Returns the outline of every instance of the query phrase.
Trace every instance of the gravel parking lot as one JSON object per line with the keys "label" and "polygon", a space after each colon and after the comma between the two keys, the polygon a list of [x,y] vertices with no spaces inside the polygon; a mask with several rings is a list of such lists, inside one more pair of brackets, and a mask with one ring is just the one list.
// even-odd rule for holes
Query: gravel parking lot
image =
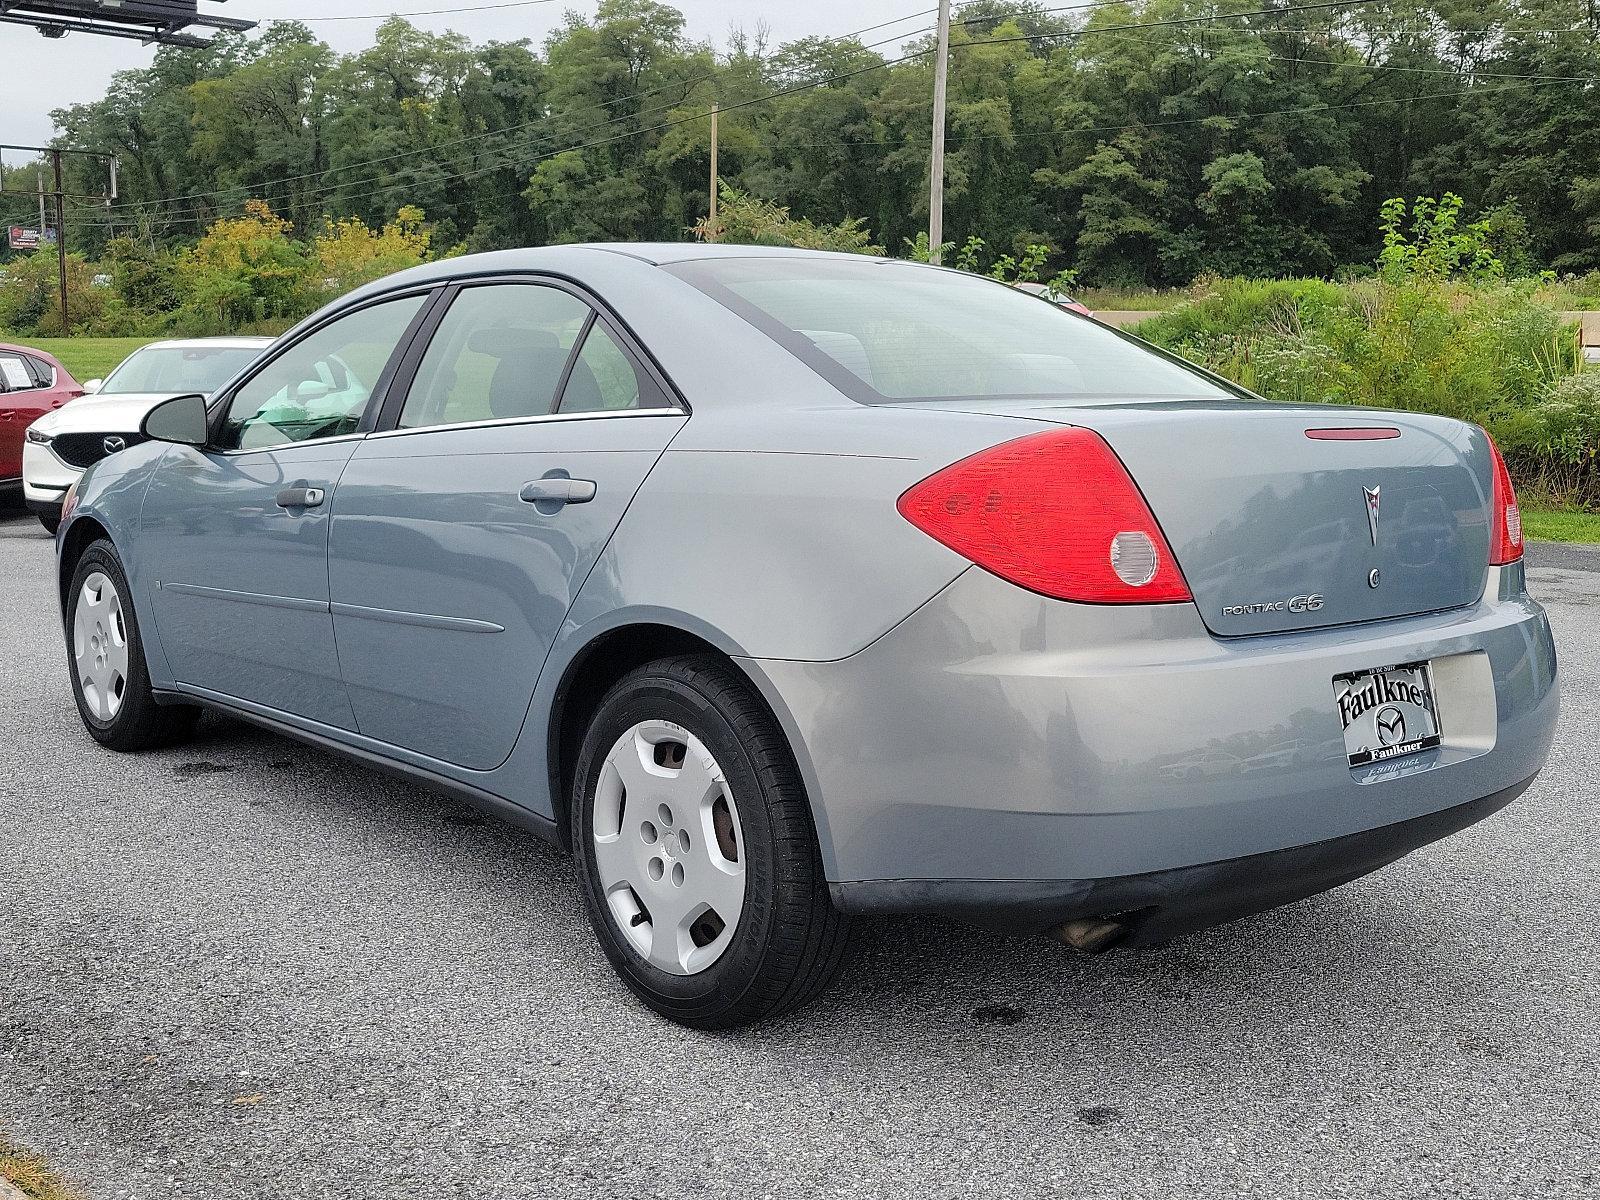
{"label": "gravel parking lot", "polygon": [[584,921],[568,861],[535,839],[450,802],[274,736],[208,716],[197,742],[165,753],[119,758],[81,733],[67,686],[51,579],[51,543],[30,518],[0,519],[0,1128],[50,1157],[91,1197],[951,1196],[1593,1196],[1600,1192],[1600,858],[1596,830],[1600,553],[1535,551],[1534,590],[1549,605],[1563,656],[1565,706],[1553,760],[1534,790],[1490,821],[1334,893],[1160,948],[1089,958],[1042,941],[1004,939],[932,919],[862,925],[840,986],[809,1011],[752,1032],[706,1037],[652,1018],[615,981]]}

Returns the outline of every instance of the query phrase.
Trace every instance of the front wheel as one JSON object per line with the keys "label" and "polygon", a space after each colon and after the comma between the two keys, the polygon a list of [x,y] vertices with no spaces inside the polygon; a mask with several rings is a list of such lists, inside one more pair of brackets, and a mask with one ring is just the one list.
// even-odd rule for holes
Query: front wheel
{"label": "front wheel", "polygon": [[60,520],[59,516],[41,513],[37,514],[39,522],[48,533],[53,536],[57,533],[60,524]]}
{"label": "front wheel", "polygon": [[572,838],[590,920],[611,963],[636,995],[661,1015],[694,1028],[720,1029],[761,1021],[810,1001],[832,980],[845,948],[849,924],[828,898],[807,797],[781,731],[738,672],[711,655],[665,659],[637,669],[618,682],[601,701],[583,743],[571,807]]}
{"label": "front wheel", "polygon": [[192,731],[200,710],[188,705],[158,706],[152,692],[130,588],[115,549],[109,541],[98,540],[86,549],[75,569],[67,597],[66,616],[67,649],[75,700],[83,723],[92,738],[116,751],[136,751],[166,745],[185,737]]}

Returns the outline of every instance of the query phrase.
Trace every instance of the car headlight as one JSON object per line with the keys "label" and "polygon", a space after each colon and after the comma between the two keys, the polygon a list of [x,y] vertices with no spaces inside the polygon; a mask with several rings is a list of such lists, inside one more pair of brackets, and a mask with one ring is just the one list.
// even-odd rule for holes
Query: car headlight
{"label": "car headlight", "polygon": [[30,427],[25,432],[26,441],[30,443],[41,445],[47,445],[52,441],[52,437],[48,434]]}

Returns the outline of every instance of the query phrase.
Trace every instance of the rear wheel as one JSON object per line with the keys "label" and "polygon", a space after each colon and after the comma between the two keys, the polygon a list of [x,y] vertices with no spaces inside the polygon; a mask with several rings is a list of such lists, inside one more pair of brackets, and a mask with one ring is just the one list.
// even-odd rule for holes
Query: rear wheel
{"label": "rear wheel", "polygon": [[634,670],[602,699],[585,738],[577,769],[571,833],[589,916],[607,956],[627,984],[650,1008],[675,1021],[702,1029],[725,1028],[764,1020],[811,1000],[836,973],[847,937],[847,920],[828,899],[807,798],[781,731],[741,677],[718,658],[698,655],[666,659]]}
{"label": "rear wheel", "polygon": [[82,720],[90,735],[102,744],[119,751],[136,751],[169,744],[189,735],[199,715],[198,707],[157,705],[151,688],[129,585],[112,544],[100,539],[87,548],[75,568],[67,599],[67,651],[72,673],[74,697]]}

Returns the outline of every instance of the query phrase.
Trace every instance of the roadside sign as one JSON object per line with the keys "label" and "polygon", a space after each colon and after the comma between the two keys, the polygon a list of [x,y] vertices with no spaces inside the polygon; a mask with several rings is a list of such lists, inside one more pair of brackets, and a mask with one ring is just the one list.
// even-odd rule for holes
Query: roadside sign
{"label": "roadside sign", "polygon": [[54,245],[56,240],[55,231],[48,229],[32,229],[20,226],[9,226],[9,247],[13,250],[35,250],[44,245]]}

